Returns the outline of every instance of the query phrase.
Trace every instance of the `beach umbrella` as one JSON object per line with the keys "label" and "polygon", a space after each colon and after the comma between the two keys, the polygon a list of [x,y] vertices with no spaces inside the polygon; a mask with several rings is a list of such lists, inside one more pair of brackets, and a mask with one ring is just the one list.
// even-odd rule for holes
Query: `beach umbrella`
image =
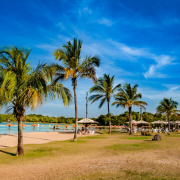
{"label": "beach umbrella", "polygon": [[83,125],[79,126],[82,127],[86,127]]}
{"label": "beach umbrella", "polygon": [[31,127],[32,125],[34,129],[35,127],[39,125],[35,124],[32,124]]}
{"label": "beach umbrella", "polygon": [[26,125],[24,124],[22,124],[23,129]]}
{"label": "beach umbrella", "polygon": [[73,124],[72,127],[75,127],[75,124]]}
{"label": "beach umbrella", "polygon": [[65,126],[67,129],[68,125],[67,124],[63,126]]}
{"label": "beach umbrella", "polygon": [[58,127],[61,125],[57,124],[54,126]]}
{"label": "beach umbrella", "polygon": [[11,126],[15,126],[14,125],[10,123],[5,125],[10,127],[9,128],[9,130]]}

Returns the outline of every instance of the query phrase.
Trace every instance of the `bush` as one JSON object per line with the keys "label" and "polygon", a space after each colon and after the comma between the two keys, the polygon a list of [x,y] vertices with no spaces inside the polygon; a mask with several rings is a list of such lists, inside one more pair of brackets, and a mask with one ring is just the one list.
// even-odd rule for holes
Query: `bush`
{"label": "bush", "polygon": [[0,114],[0,124],[2,121],[3,123],[5,119],[4,116]]}

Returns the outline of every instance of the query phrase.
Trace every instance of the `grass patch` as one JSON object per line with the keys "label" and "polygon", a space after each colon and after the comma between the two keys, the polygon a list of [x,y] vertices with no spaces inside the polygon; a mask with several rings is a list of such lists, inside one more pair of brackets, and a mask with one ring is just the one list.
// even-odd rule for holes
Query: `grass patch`
{"label": "grass patch", "polygon": [[125,137],[125,139],[137,140],[150,139],[150,137],[144,136],[136,136],[134,137]]}
{"label": "grass patch", "polygon": [[107,137],[102,136],[98,135],[96,136],[87,136],[82,138],[91,139],[106,139]]}
{"label": "grass patch", "polygon": [[164,135],[167,137],[180,137],[180,135]]}
{"label": "grass patch", "polygon": [[135,144],[118,144],[106,147],[113,150],[124,151],[135,151],[144,150],[153,149],[158,147],[158,145],[153,143],[139,143]]}

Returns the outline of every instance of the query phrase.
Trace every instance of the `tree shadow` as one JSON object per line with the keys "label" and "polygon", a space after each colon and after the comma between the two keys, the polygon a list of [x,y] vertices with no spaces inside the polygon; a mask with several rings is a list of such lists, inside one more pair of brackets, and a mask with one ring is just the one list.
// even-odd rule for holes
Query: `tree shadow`
{"label": "tree shadow", "polygon": [[16,154],[14,153],[9,152],[1,150],[0,151],[0,152],[11,155],[12,156],[16,156]]}

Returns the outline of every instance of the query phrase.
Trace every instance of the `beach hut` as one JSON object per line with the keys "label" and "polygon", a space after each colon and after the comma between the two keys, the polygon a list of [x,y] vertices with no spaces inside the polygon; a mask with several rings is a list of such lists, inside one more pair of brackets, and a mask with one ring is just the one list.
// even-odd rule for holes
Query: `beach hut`
{"label": "beach hut", "polygon": [[83,124],[85,127],[85,133],[87,130],[88,125],[93,124],[98,124],[99,122],[92,120],[88,118],[85,118],[77,122],[80,124]]}

